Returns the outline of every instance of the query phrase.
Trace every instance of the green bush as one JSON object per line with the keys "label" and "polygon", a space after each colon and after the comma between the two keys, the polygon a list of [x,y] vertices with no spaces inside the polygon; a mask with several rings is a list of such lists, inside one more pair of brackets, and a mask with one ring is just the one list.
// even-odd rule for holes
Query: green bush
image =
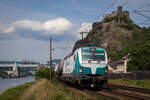
{"label": "green bush", "polygon": [[108,57],[113,61],[117,61],[121,59],[123,58],[121,57],[125,57],[123,56],[127,55],[127,52],[125,48],[124,48],[121,50],[116,51],[118,50],[112,50],[108,52]]}
{"label": "green bush", "polygon": [[119,18],[118,16],[114,16],[113,19],[117,22]]}
{"label": "green bush", "polygon": [[[48,68],[40,68],[35,74],[35,78],[37,79],[42,78],[50,79],[50,69]],[[53,69],[51,73],[52,73],[52,80],[55,76],[55,73]]]}
{"label": "green bush", "polygon": [[133,46],[135,47],[131,47],[129,53],[128,69],[128,71],[137,71],[137,70],[141,71],[145,70],[143,71],[148,70],[150,70],[150,48],[149,50],[150,46],[150,41],[147,41],[143,43],[139,43],[136,45]]}
{"label": "green bush", "polygon": [[130,43],[128,53],[129,51],[129,57],[128,55],[129,60],[127,65],[128,67],[128,71],[143,71],[143,70],[145,71],[150,70],[150,28],[144,29],[144,28],[140,30],[138,29],[139,30],[134,30],[132,36],[133,34],[133,41],[134,42]]}
{"label": "green bush", "polygon": [[115,18],[111,17],[107,17],[103,20],[106,22],[109,22],[113,20]]}
{"label": "green bush", "polygon": [[133,30],[134,28],[135,27],[131,24],[122,24],[118,26],[124,28],[128,30]]}

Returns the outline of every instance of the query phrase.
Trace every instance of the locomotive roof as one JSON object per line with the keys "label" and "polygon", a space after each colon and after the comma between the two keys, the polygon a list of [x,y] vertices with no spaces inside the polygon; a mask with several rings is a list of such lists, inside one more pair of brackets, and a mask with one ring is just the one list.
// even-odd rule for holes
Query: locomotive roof
{"label": "locomotive roof", "polygon": [[91,50],[89,49],[94,48],[98,51],[104,51],[105,49],[101,47],[81,47],[81,50]]}
{"label": "locomotive roof", "polygon": [[[77,52],[78,49],[85,50],[90,50],[92,48],[96,48],[97,51],[104,51],[105,49],[101,47],[97,47],[91,46],[87,47],[89,46],[84,46],[86,47],[81,47],[76,50]],[[74,52],[71,53],[64,58],[64,60],[73,55]]]}

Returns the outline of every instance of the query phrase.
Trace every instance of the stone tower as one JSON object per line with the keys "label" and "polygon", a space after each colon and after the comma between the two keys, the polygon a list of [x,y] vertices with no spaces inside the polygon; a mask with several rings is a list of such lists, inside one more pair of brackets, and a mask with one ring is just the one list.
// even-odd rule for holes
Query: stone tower
{"label": "stone tower", "polygon": [[118,8],[118,12],[122,12],[122,6],[119,6]]}
{"label": "stone tower", "polygon": [[122,6],[119,6],[118,9],[118,14],[122,14]]}

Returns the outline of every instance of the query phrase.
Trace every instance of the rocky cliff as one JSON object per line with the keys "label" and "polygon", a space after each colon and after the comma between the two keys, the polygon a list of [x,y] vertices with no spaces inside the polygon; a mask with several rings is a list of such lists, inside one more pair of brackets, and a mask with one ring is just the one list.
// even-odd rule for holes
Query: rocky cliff
{"label": "rocky cliff", "polygon": [[81,40],[78,40],[75,44],[73,49],[73,53],[77,48],[85,46],[95,46],[102,47],[106,49],[109,55],[109,58],[113,54],[110,54],[114,51],[119,51],[123,49],[124,47],[130,43],[130,40],[132,40],[132,33],[134,29],[139,29],[139,27],[133,23],[129,16],[129,12],[127,11],[122,11],[122,8],[120,7],[118,7],[118,11],[116,12],[112,12],[112,14],[103,15],[105,16],[101,22],[94,22],[92,26],[92,30],[89,32],[88,33],[86,37]]}

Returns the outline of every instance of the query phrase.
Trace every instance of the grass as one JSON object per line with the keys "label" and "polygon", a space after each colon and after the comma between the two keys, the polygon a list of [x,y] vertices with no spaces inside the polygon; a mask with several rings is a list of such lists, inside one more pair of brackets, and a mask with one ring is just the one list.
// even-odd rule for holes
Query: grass
{"label": "grass", "polygon": [[21,100],[87,100],[90,99],[78,93],[76,93],[72,91],[66,86],[59,82],[51,82],[45,79],[43,79],[41,80],[31,87],[30,89],[26,90],[21,98]]}
{"label": "grass", "polygon": [[40,79],[34,82],[27,83],[23,85],[12,88],[7,90],[1,94],[0,95],[0,100],[93,100],[94,97],[94,100],[100,100],[97,98],[102,98],[96,95],[97,94],[93,94],[87,95],[89,94],[84,94],[84,92],[82,92],[73,88],[67,86],[57,81],[51,82],[49,80],[45,79]]}
{"label": "grass", "polygon": [[[0,100],[97,100],[101,99],[102,100],[106,99],[107,100],[107,98],[101,97],[99,95],[93,94],[84,94],[84,92],[82,92],[73,88],[67,86],[57,81],[50,82],[49,80],[45,79],[39,79],[39,80],[32,82],[26,83],[23,85],[18,86],[13,88],[11,88],[5,91],[1,94],[0,95]],[[109,80],[108,82],[110,83],[124,85],[140,87],[145,88],[149,88],[150,90],[150,80],[132,80],[124,78],[120,78],[120,79]]]}
{"label": "grass", "polygon": [[119,78],[121,79],[115,79],[107,81],[110,83],[124,85],[133,86],[137,87],[146,88],[150,89],[150,80],[132,80],[124,78]]}
{"label": "grass", "polygon": [[28,83],[27,83],[23,85],[22,85],[12,88],[7,89],[6,91],[0,94],[0,100],[19,100],[19,96],[23,94],[23,91],[30,87],[33,83],[34,85],[34,82],[30,82]]}

